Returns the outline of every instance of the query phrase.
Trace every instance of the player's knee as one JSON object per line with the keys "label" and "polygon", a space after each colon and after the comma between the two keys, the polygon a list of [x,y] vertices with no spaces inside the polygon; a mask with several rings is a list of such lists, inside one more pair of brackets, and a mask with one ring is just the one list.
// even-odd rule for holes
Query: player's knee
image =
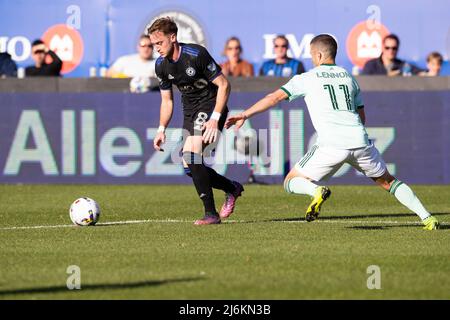
{"label": "player's knee", "polygon": [[284,180],[284,185],[283,183],[284,189],[287,193],[292,193],[289,187],[290,181],[291,181],[291,177],[287,176]]}
{"label": "player's knee", "polygon": [[389,191],[392,185],[396,179],[395,177],[391,175],[387,170],[382,176],[377,178],[373,178],[374,181],[382,188],[387,191]]}
{"label": "player's knee", "polygon": [[201,164],[203,164],[202,157],[202,155],[201,154],[188,151],[184,152],[183,153],[183,159],[186,164],[188,167],[192,165]]}

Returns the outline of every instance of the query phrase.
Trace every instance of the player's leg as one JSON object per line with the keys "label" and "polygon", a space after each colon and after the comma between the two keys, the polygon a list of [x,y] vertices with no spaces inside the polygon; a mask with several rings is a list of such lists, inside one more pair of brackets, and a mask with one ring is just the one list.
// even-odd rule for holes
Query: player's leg
{"label": "player's leg", "polygon": [[288,193],[303,194],[313,197],[312,201],[307,209],[305,217],[306,221],[310,222],[316,220],[320,212],[322,205],[331,195],[331,190],[325,186],[320,186],[314,182],[330,178],[339,168],[346,158],[347,150],[332,150],[328,148],[313,146],[309,152],[301,159],[287,175],[284,182],[284,188]]}
{"label": "player's leg", "polygon": [[195,224],[199,225],[204,224],[217,224],[221,222],[220,218],[216,210],[215,205],[210,176],[203,162],[202,155],[203,144],[201,132],[201,128],[204,121],[206,121],[207,115],[201,114],[197,113],[185,113],[184,116],[183,130],[184,143],[182,153],[183,151],[183,166],[184,164],[186,174],[192,177],[193,183],[199,196],[203,203],[205,214],[203,219],[195,221]]}
{"label": "player's leg", "polygon": [[354,157],[355,161],[353,165],[382,188],[394,195],[399,202],[418,215],[425,225],[425,229],[429,230],[436,229],[439,225],[438,221],[425,209],[421,202],[409,186],[405,183],[397,179],[388,172],[385,163],[376,147],[371,144],[371,145],[355,152]]}
{"label": "player's leg", "polygon": [[429,230],[433,230],[438,228],[439,224],[438,220],[429,213],[425,208],[419,199],[410,187],[405,183],[397,179],[393,176],[386,170],[386,171],[382,176],[371,179],[376,183],[391,194],[395,196],[398,201],[405,206],[410,210],[418,215],[422,221],[424,225],[424,229]]}
{"label": "player's leg", "polygon": [[[210,175],[212,186],[215,189],[221,190],[227,193],[231,193],[235,190],[235,186],[232,181],[224,176],[217,173],[214,169],[210,167],[205,165]],[[218,143],[218,139],[215,143],[211,144],[203,144],[203,157],[207,157],[212,154],[213,150],[214,150]],[[220,135],[220,133],[218,138],[219,140]]]}
{"label": "player's leg", "polygon": [[188,136],[183,147],[183,161],[189,170],[191,176],[195,187],[199,196],[203,203],[205,212],[204,218],[196,221],[195,224],[215,224],[220,223],[220,218],[216,210],[215,205],[210,176],[206,167],[203,163],[202,154],[202,136]]}
{"label": "player's leg", "polygon": [[[213,188],[221,190],[225,192],[225,201],[221,208],[219,214],[221,218],[228,218],[233,212],[236,204],[237,198],[241,196],[244,189],[240,183],[236,181],[232,181],[224,176],[217,173],[214,169],[210,167],[206,167],[210,176],[211,182]],[[218,142],[218,139],[214,144],[208,145],[203,145],[203,150],[205,154],[211,154],[215,148]],[[228,112],[227,111],[222,114],[221,120],[220,118],[218,125],[220,132],[223,129]]]}
{"label": "player's leg", "polygon": [[219,214],[221,218],[228,218],[233,212],[236,204],[237,198],[241,196],[243,191],[244,191],[244,187],[240,183],[236,181],[232,181],[223,176],[219,174],[213,169],[210,167],[206,167],[209,173],[211,180],[213,188],[223,190],[225,193],[225,201],[221,208]]}

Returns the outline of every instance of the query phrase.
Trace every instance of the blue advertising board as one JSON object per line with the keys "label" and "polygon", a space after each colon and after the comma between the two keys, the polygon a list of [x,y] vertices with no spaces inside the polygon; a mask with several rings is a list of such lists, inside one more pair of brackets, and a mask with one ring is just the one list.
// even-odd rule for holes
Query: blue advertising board
{"label": "blue advertising board", "polygon": [[[157,91],[145,94],[101,93],[25,93],[1,94],[0,123],[0,183],[190,183],[182,168],[180,152],[182,144],[180,97],[176,95],[174,116],[168,131],[164,152],[156,152],[153,148],[153,140],[159,124],[160,95]],[[427,184],[450,184],[450,92],[436,91],[432,92],[367,92],[363,94],[366,107],[368,133],[383,156],[391,173],[410,183]],[[238,181],[246,181],[252,169],[258,181],[270,183],[281,183],[284,175],[308,150],[315,142],[316,136],[303,100],[299,99],[290,103],[284,102],[266,113],[258,115],[246,122],[246,127],[236,132],[231,129],[225,131],[215,149],[215,157],[206,161],[218,171]],[[242,111],[265,94],[237,92],[231,95],[229,102],[230,113]],[[332,183],[351,184],[363,184],[372,182],[346,165],[336,173]]]}

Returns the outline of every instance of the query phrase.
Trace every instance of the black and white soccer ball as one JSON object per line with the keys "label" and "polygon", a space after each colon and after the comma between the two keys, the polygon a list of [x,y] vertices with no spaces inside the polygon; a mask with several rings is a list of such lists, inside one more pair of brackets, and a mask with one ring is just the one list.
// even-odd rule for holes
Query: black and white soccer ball
{"label": "black and white soccer ball", "polygon": [[75,224],[79,226],[91,226],[95,225],[98,221],[100,217],[100,209],[96,201],[90,198],[86,197],[82,197],[75,200],[70,207],[69,213],[71,221]]}

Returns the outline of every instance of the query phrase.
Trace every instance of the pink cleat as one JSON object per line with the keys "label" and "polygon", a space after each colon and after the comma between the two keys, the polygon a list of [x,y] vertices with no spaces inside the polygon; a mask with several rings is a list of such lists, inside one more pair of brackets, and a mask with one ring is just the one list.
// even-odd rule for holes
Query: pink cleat
{"label": "pink cleat", "polygon": [[227,218],[233,213],[237,198],[241,195],[244,190],[243,186],[239,183],[235,181],[233,181],[233,185],[234,184],[236,188],[234,192],[230,193],[226,193],[225,198],[225,202],[223,205],[219,214],[221,218]]}
{"label": "pink cleat", "polygon": [[194,224],[197,225],[203,225],[216,224],[220,224],[221,222],[221,220],[219,216],[217,215],[211,215],[207,214],[209,215],[205,215],[202,219],[196,220]]}

